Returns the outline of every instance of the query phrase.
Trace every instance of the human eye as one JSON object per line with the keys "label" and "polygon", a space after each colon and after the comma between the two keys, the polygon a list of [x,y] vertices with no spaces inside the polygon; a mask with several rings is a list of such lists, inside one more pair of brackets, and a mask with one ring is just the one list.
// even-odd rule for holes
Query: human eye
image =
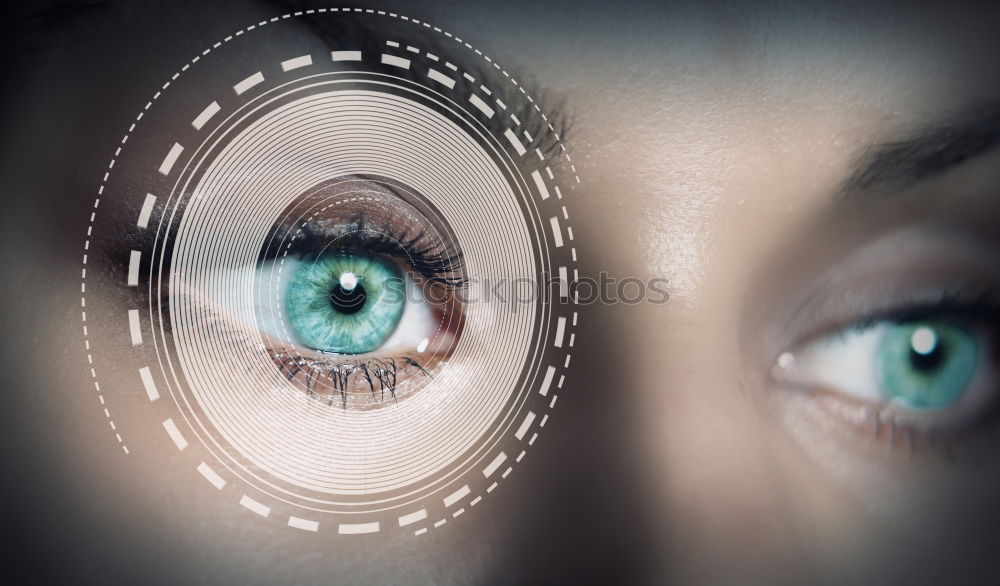
{"label": "human eye", "polygon": [[316,188],[290,206],[282,215],[283,221],[274,228],[273,244],[263,250],[254,274],[254,321],[269,355],[287,378],[311,396],[349,407],[375,406],[402,398],[428,381],[453,348],[460,334],[462,311],[460,293],[466,285],[460,252],[445,227],[437,226],[399,195],[404,191],[384,180],[357,177]]}
{"label": "human eye", "polygon": [[[767,369],[765,395],[811,454],[855,484],[886,499],[885,488],[875,489],[874,476],[899,479],[946,464],[968,463],[988,452],[997,424],[997,392],[1000,385],[997,358],[998,275],[994,259],[995,243],[968,230],[928,228],[910,228],[873,239],[832,266],[783,311],[786,317],[777,321],[785,332],[770,341],[775,349]],[[969,479],[967,474],[941,474],[933,478],[958,482]]]}
{"label": "human eye", "polygon": [[834,394],[868,408],[873,420],[895,428],[899,433],[928,433],[971,422],[993,401],[997,382],[994,321],[996,307],[992,300],[949,295],[928,306],[905,308],[903,317],[870,318],[805,342],[781,354],[773,371],[777,380],[800,387]]}

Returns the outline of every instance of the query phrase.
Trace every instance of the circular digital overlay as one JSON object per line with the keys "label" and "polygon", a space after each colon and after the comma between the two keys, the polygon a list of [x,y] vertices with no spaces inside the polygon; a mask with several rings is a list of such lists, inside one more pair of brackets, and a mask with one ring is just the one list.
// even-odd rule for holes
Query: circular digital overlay
{"label": "circular digital overlay", "polygon": [[[317,9],[271,18],[237,32],[197,55],[158,90],[123,138],[102,181],[87,230],[81,285],[83,331],[95,391],[124,454],[144,455],[128,448],[129,420],[155,418],[182,463],[220,493],[220,506],[243,506],[249,513],[304,531],[356,535],[403,530],[419,536],[465,514],[508,477],[540,435],[564,385],[578,320],[572,292],[577,255],[564,198],[580,180],[554,126],[511,75],[463,40],[423,22],[377,10]],[[435,369],[409,394],[389,383],[392,401],[384,401],[388,366],[373,367],[381,389],[380,408],[352,408],[347,398],[320,401],[296,388],[290,373],[277,367],[265,321],[287,334],[287,316],[280,303],[269,302],[268,318],[261,318],[261,292],[280,297],[288,249],[318,218],[350,209],[355,216],[377,205],[383,214],[417,216],[460,253],[464,287],[460,324]],[[273,55],[275,46],[293,47],[303,22],[325,19],[378,31],[382,21],[409,27],[376,44],[347,41],[321,51],[308,43],[296,54]],[[327,369],[365,377],[375,398],[375,378],[357,361]],[[89,258],[98,254],[114,260],[115,271],[87,272]],[[421,352],[445,334],[442,325],[420,342]],[[458,54],[474,66],[456,66],[445,54]]]}

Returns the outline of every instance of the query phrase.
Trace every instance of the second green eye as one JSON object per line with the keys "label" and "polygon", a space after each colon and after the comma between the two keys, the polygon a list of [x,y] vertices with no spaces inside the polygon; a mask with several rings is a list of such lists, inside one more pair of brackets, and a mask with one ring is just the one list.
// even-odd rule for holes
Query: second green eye
{"label": "second green eye", "polygon": [[397,264],[375,254],[327,253],[311,263],[304,262],[295,268],[286,286],[285,301],[285,313],[290,329],[303,344],[318,351],[347,354],[360,354],[378,349],[391,335],[400,321],[405,304],[404,288],[405,277]]}
{"label": "second green eye", "polygon": [[897,400],[907,407],[915,409],[940,409],[948,407],[955,403],[971,381],[976,370],[978,344],[975,335],[966,329],[938,320],[922,320],[889,326],[877,351],[877,373],[884,391],[889,398]]}

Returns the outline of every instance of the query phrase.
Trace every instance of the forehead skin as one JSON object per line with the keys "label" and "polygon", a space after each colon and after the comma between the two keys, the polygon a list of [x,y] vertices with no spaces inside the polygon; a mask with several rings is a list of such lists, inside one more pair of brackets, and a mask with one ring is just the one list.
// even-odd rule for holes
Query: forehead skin
{"label": "forehead skin", "polygon": [[[135,575],[185,559],[213,542],[227,543],[225,556],[206,553],[193,570],[247,581],[255,572],[321,578],[336,570],[345,581],[398,580],[411,572],[428,581],[514,580],[548,568],[628,572],[646,531],[629,509],[654,510],[656,533],[697,565],[724,556],[736,567],[759,570],[794,538],[794,518],[803,507],[831,528],[846,504],[810,475],[772,473],[787,464],[766,449],[768,431],[740,398],[737,339],[740,292],[761,260],[824,210],[861,150],[940,116],[998,96],[988,58],[998,51],[983,19],[940,18],[964,11],[900,12],[895,6],[778,4],[751,8],[729,3],[508,3],[384,2],[373,7],[400,11],[460,33],[548,95],[550,108],[566,105],[571,120],[568,143],[584,182],[574,214],[588,271],[670,280],[671,302],[664,306],[614,306],[596,310],[583,338],[606,341],[583,347],[578,379],[588,383],[554,423],[541,456],[526,466],[521,486],[498,496],[494,508],[427,546],[390,543],[377,552],[316,552],[298,543],[277,542],[239,514],[224,531],[205,526],[204,534],[157,541],[116,533],[118,520],[137,531],[143,526],[131,509],[160,509],[188,496],[166,482],[158,495],[117,489],[112,500],[93,472],[126,486],[135,472],[103,459],[108,446],[96,446],[81,424],[63,420],[67,411],[93,411],[92,397],[42,390],[75,388],[85,368],[72,348],[58,347],[58,340],[77,340],[74,289],[79,239],[66,234],[90,204],[90,193],[132,112],[181,63],[231,30],[280,12],[263,2],[165,3],[117,8],[39,49],[10,108],[22,114],[5,141],[4,246],[13,279],[23,283],[11,302],[26,310],[10,319],[8,334],[5,371],[34,401],[14,411],[25,415],[10,423],[39,442],[38,475],[95,497],[81,512],[79,499],[53,509],[75,521],[76,534],[114,535],[107,549],[125,549],[133,537],[143,542]],[[569,494],[569,477],[594,478],[608,465],[621,466],[621,477],[566,501],[538,497],[538,491]],[[581,506],[593,509],[600,530],[619,531],[617,549],[589,530],[569,537]],[[618,561],[589,563],[580,551],[602,551]],[[586,433],[598,447],[581,459],[579,438]],[[797,490],[813,495],[807,503],[782,498]],[[69,430],[55,432],[39,423],[51,417]],[[27,483],[10,492],[26,499],[33,487]],[[777,492],[775,478],[788,478],[787,494]],[[518,521],[536,517],[529,532]],[[58,502],[60,486],[44,494]]]}

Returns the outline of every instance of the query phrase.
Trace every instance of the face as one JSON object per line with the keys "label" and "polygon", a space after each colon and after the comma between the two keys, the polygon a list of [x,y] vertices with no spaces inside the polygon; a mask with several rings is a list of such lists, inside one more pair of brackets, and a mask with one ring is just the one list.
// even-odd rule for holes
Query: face
{"label": "face", "polygon": [[[835,6],[746,8],[660,3],[628,10],[602,4],[382,6],[452,31],[504,67],[430,28],[384,16],[303,14],[244,33],[197,64],[191,58],[241,27],[312,7],[235,1],[223,4],[42,8],[24,44],[4,153],[9,312],[4,371],[17,393],[5,415],[8,463],[23,473],[7,480],[8,502],[29,512],[15,521],[29,554],[57,539],[67,564],[35,571],[63,580],[83,570],[132,580],[388,583],[656,582],[945,580],[994,576],[997,402],[997,199],[1000,123],[992,12]],[[440,463],[469,459],[500,419],[515,438],[493,449],[472,473]],[[552,298],[518,298],[515,284],[561,268]],[[357,49],[383,59],[365,75],[342,82]],[[445,98],[458,86],[475,116],[451,115]],[[209,134],[200,162],[188,162],[194,144],[178,131]],[[446,507],[419,515],[411,491]],[[165,359],[186,383],[156,378]],[[511,184],[535,190],[535,204],[519,200]],[[410,84],[427,69],[433,94]],[[499,144],[525,158],[507,159],[489,150]],[[444,488],[413,488],[424,475]],[[402,85],[386,93],[377,87],[391,77]]]}

